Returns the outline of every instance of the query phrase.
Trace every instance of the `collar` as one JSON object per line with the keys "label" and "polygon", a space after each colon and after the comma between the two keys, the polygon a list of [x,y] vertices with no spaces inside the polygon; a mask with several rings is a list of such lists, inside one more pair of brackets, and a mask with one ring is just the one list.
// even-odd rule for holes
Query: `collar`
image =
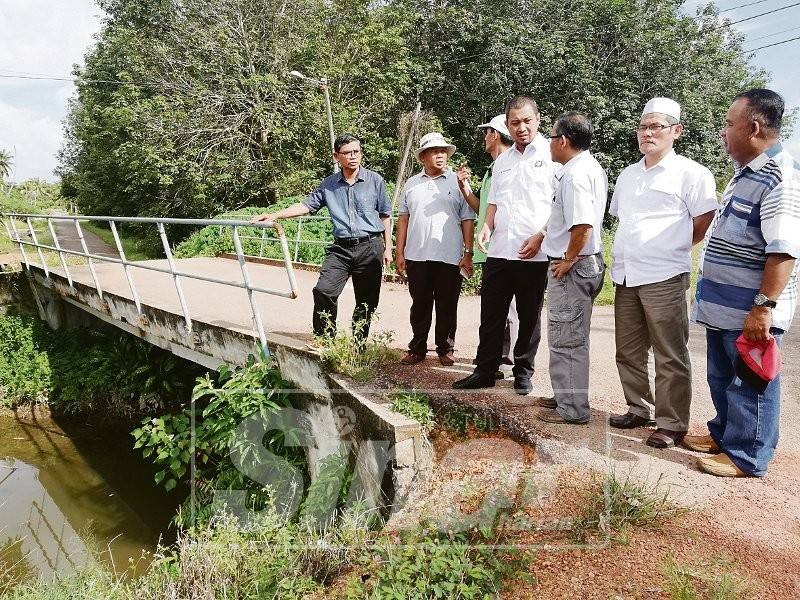
{"label": "collar", "polygon": [[777,142],[748,163],[742,170],[749,168],[751,171],[756,172],[760,170],[775,156],[782,151],[782,143]]}
{"label": "collar", "polygon": [[447,178],[448,174],[453,171],[448,166],[441,174],[434,177],[433,177],[429,175],[425,172],[424,167],[420,174],[421,176],[429,179],[434,180],[441,178]]}
{"label": "collar", "polygon": [[563,173],[570,169],[575,168],[576,165],[584,160],[590,156],[590,150],[583,150],[577,154],[571,159],[563,165],[562,172]]}
{"label": "collar", "polygon": [[[365,169],[360,166],[356,173],[356,182],[361,181],[365,181],[364,176]],[[345,179],[343,170],[340,170],[338,179],[339,181],[349,185],[349,182]]]}
{"label": "collar", "polygon": [[673,148],[655,165],[653,167],[647,168],[645,162],[645,157],[643,156],[637,164],[638,164],[642,171],[650,171],[659,167],[666,169],[670,167],[677,159],[677,155]]}
{"label": "collar", "polygon": [[[523,152],[520,152],[516,143],[516,142],[511,146],[510,151],[525,156],[531,153],[535,153],[541,151],[546,147],[549,154],[549,144],[542,135],[539,131],[525,148]],[[541,145],[545,143],[545,146]]]}

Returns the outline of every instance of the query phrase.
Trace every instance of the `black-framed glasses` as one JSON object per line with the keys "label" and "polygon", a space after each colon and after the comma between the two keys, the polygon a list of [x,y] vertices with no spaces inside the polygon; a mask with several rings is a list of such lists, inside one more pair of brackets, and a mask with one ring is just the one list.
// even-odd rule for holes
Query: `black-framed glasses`
{"label": "black-framed glasses", "polygon": [[664,129],[668,129],[680,123],[670,124],[657,124],[641,125],[637,126],[635,129],[637,133],[642,133],[649,132],[654,134],[659,133]]}
{"label": "black-framed glasses", "polygon": [[557,135],[552,135],[546,136],[550,139],[557,139],[565,136],[563,135],[565,134],[561,134]]}

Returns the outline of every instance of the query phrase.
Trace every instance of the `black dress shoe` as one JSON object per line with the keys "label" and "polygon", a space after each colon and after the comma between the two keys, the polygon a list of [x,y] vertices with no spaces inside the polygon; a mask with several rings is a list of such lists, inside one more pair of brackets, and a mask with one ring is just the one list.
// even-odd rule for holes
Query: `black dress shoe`
{"label": "black dress shoe", "polygon": [[640,416],[630,412],[623,415],[613,415],[609,417],[609,423],[612,427],[622,429],[631,429],[640,427],[651,426],[655,424],[652,420]]}
{"label": "black dress shoe", "polygon": [[524,377],[514,377],[514,388],[517,394],[522,395],[527,395],[533,390],[530,378]]}
{"label": "black dress shoe", "polygon": [[493,374],[488,376],[477,372],[475,372],[467,377],[456,381],[452,385],[452,389],[476,389],[494,387],[495,385],[495,380]]}

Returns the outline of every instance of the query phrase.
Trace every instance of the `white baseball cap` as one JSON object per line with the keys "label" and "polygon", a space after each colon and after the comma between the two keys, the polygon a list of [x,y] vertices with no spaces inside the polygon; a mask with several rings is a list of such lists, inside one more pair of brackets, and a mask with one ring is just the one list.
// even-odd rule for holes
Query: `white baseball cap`
{"label": "white baseball cap", "polygon": [[669,98],[663,97],[657,97],[648,101],[642,113],[642,116],[653,113],[660,113],[672,117],[678,121],[680,121],[681,113],[681,107],[677,102]]}
{"label": "white baseball cap", "polygon": [[509,137],[511,137],[506,125],[506,118],[505,114],[499,114],[494,117],[488,122],[477,126],[477,128],[482,129],[491,128],[497,131],[503,135]]}
{"label": "white baseball cap", "polygon": [[421,138],[418,149],[416,151],[416,156],[418,160],[421,154],[426,150],[433,148],[445,148],[447,151],[448,158],[452,156],[456,150],[456,146],[448,143],[440,132],[431,132]]}

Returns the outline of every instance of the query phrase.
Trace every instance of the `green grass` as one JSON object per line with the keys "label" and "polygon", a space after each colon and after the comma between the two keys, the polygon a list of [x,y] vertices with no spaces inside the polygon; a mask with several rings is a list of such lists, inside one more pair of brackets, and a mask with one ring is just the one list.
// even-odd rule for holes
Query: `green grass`
{"label": "green grass", "polygon": [[661,570],[667,581],[667,591],[671,600],[740,600],[757,597],[750,581],[734,572],[729,561],[719,559],[714,561],[701,563],[694,565],[679,564],[672,556],[668,556],[663,565]]}
{"label": "green grass", "polygon": [[629,476],[622,480],[613,472],[609,472],[602,481],[597,481],[585,495],[581,515],[573,520],[572,533],[576,542],[585,543],[594,535],[601,534],[608,536],[610,540],[625,543],[631,527],[657,529],[672,519],[685,514],[686,510],[673,502],[669,497],[668,490],[662,487],[660,479],[654,483],[641,482]]}
{"label": "green grass", "polygon": [[[122,246],[127,259],[135,261],[142,260],[147,260],[161,257],[161,254],[154,249],[144,240],[119,227],[118,224],[117,228]],[[116,243],[114,239],[113,233],[104,223],[94,222],[84,222],[81,224],[83,229],[96,235],[112,247],[116,248]]]}

